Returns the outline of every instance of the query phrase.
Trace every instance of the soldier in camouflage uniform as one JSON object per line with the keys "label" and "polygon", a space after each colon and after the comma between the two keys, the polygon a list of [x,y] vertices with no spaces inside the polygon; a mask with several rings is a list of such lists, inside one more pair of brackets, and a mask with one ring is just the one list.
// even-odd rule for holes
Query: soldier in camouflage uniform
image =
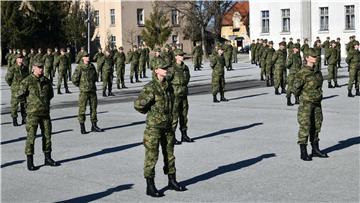
{"label": "soldier in camouflage uniform", "polygon": [[175,62],[172,66],[168,71],[167,81],[170,81],[172,86],[173,86],[175,99],[174,98],[173,115],[173,121],[172,123],[173,131],[176,132],[177,125],[179,121],[179,126],[181,133],[181,140],[180,142],[176,139],[176,135],[174,140],[176,144],[181,144],[181,142],[193,142],[193,140],[187,136],[187,123],[188,119],[187,118],[189,106],[187,97],[188,93],[188,84],[190,80],[190,72],[188,67],[183,63],[185,53],[182,50],[178,49],[174,51],[175,58]]}
{"label": "soldier in camouflage uniform", "polygon": [[130,82],[133,83],[134,83],[133,81],[134,73],[135,75],[135,82],[141,82],[138,77],[139,65],[140,54],[138,50],[136,45],[134,45],[132,50],[128,52],[128,58],[127,56],[128,63],[131,63],[130,72]]}
{"label": "soldier in camouflage uniform", "polygon": [[[279,49],[273,54],[272,58],[269,59],[271,64],[274,65],[274,78],[275,82],[274,86],[275,90],[275,95],[280,95],[278,88],[281,87],[281,93],[286,93],[285,86],[286,83],[285,83],[283,75],[284,71],[282,70],[285,69],[286,57],[286,56],[283,51],[285,49],[285,45],[282,41],[280,44],[279,42]],[[292,55],[288,56],[291,57],[291,56]]]}
{"label": "soldier in camouflage uniform", "polygon": [[114,57],[114,60],[116,64],[116,68],[117,82],[117,88],[120,89],[120,85],[121,83],[121,88],[127,88],[125,85],[124,74],[125,76],[125,68],[126,58],[125,54],[123,50],[123,47],[119,47],[119,50]]}
{"label": "soldier in camouflage uniform", "polygon": [[210,65],[213,70],[212,73],[212,86],[213,102],[218,104],[219,100],[217,98],[217,93],[221,92],[220,93],[220,100],[225,102],[229,101],[224,97],[225,82],[224,69],[225,63],[225,59],[223,55],[224,51],[222,47],[220,46],[219,46],[216,53],[210,57]]}
{"label": "soldier in camouflage uniform", "polygon": [[[27,53],[26,49],[22,49],[23,60],[23,64],[29,71],[29,67],[30,59]],[[30,71],[29,74],[31,73]]]}
{"label": "soldier in camouflage uniform", "polygon": [[11,48],[7,51],[9,52],[5,55],[5,59],[7,63],[8,68],[12,67],[11,66],[11,60],[12,56],[13,52],[12,54],[12,49]]}
{"label": "soldier in camouflage uniform", "polygon": [[354,97],[354,95],[352,93],[352,88],[353,84],[355,85],[356,93],[357,96],[360,96],[359,86],[360,78],[360,59],[359,42],[357,41],[355,41],[352,43],[354,47],[349,50],[346,60],[346,62],[349,66],[349,73],[348,92],[348,97]]}
{"label": "soldier in camouflage uniform", "polygon": [[55,166],[59,166],[60,164],[54,161],[51,157],[52,146],[51,139],[51,134],[52,128],[50,114],[50,101],[54,95],[52,86],[50,80],[44,77],[43,70],[43,64],[36,61],[33,65],[33,73],[25,78],[21,83],[19,90],[16,95],[18,100],[26,100],[27,102],[26,113],[27,111],[27,118],[26,125],[27,137],[25,147],[25,153],[27,157],[27,168],[31,171],[39,169],[39,167],[35,167],[33,161],[34,147],[37,130],[39,125],[41,130],[42,136],[42,149],[45,156],[44,165]]}
{"label": "soldier in camouflage uniform", "polygon": [[99,80],[102,81],[102,66],[104,58],[104,53],[103,55],[102,49],[100,46],[98,49],[98,52],[94,55],[93,60],[96,61],[97,65],[97,72],[99,76]]}
{"label": "soldier in camouflage uniform", "polygon": [[91,123],[92,123],[91,131],[98,132],[103,132],[103,130],[97,126],[97,103],[98,103],[96,91],[96,83],[98,80],[98,76],[94,65],[90,62],[89,57],[89,53],[82,56],[83,62],[79,63],[74,72],[72,79],[73,84],[78,87],[79,87],[80,91],[79,96],[79,107],[78,118],[80,125],[81,134],[86,134],[85,123],[86,118],[85,115],[87,103],[89,102],[90,110]]}
{"label": "soldier in camouflage uniform", "polygon": [[303,59],[305,62],[305,58],[307,54],[308,49],[310,48],[308,43],[308,39],[306,38],[304,39],[304,43],[301,47],[301,50],[303,54]]}
{"label": "soldier in camouflage uniform", "polygon": [[355,36],[350,36],[349,39],[350,40],[348,44],[346,44],[346,52],[348,53],[354,48]]}
{"label": "soldier in camouflage uniform", "polygon": [[55,65],[56,63],[57,65],[60,57],[60,54],[58,49],[56,46],[54,49],[53,56],[54,60],[53,61],[53,68],[54,72],[53,70],[53,76],[51,77],[55,77],[56,70],[58,72],[59,72],[58,68],[60,67],[56,66]]}
{"label": "soldier in camouflage uniform", "polygon": [[29,74],[31,74],[32,70],[32,66],[34,62],[35,52],[36,51],[32,48],[31,47],[30,52],[28,55],[29,59],[29,65],[28,70],[29,68]]}
{"label": "soldier in camouflage uniform", "polygon": [[255,59],[256,65],[258,65],[261,69],[260,62],[260,58],[261,54],[260,52],[262,48],[263,44],[263,40],[261,39],[258,40],[260,41],[256,44],[255,55]]}
{"label": "soldier in camouflage uniform", "polygon": [[275,49],[273,47],[273,41],[269,41],[268,46],[269,46],[266,50],[265,67],[266,65],[266,83],[268,87],[273,85],[273,75],[274,77],[273,61],[272,61],[274,53],[275,53]]}
{"label": "soldier in camouflage uniform", "polygon": [[43,57],[42,61],[44,61],[45,75],[49,80],[50,78],[51,83],[53,83],[53,77],[54,71],[53,67],[54,59],[52,52],[53,51],[49,48],[48,47],[47,52]]}
{"label": "soldier in camouflage uniform", "polygon": [[33,62],[38,62],[43,63],[44,61],[43,60],[43,56],[42,49],[40,48],[38,48],[38,52],[34,57]]}
{"label": "soldier in camouflage uniform", "polygon": [[76,57],[76,61],[74,61],[78,64],[83,62],[82,58],[83,56],[88,54],[84,47],[81,47],[80,49],[80,53],[79,51]]}
{"label": "soldier in camouflage uniform", "polygon": [[238,53],[238,46],[237,48],[236,43],[234,43],[233,48],[232,59],[233,57],[233,63],[237,63],[238,61],[237,55]]}
{"label": "soldier in camouflage uniform", "polygon": [[202,47],[200,41],[194,48],[192,52],[194,68],[194,71],[201,70],[202,58],[203,52]]}
{"label": "soldier in camouflage uniform", "polygon": [[228,71],[233,70],[232,65],[232,56],[233,48],[230,41],[227,41],[224,46],[224,52],[225,66]]}
{"label": "soldier in camouflage uniform", "polygon": [[[112,52],[108,49],[105,49],[105,52],[103,64],[101,64],[103,73],[102,77],[103,81],[103,92],[102,96],[105,97],[110,96],[114,96],[113,92],[112,94],[112,88],[113,78],[114,66],[113,68],[114,62],[111,53]],[[106,93],[107,89],[108,91],[108,96]]]}
{"label": "soldier in camouflage uniform", "polygon": [[[337,66],[336,68],[337,59],[338,55],[337,54],[336,44],[335,40],[333,40],[330,42],[331,46],[326,52],[325,58],[327,59],[328,63],[328,88],[340,87],[337,82]],[[335,81],[334,82],[334,86],[332,85],[331,80]]]}
{"label": "soldier in camouflage uniform", "polygon": [[66,53],[64,48],[61,48],[60,53],[62,55],[60,55],[58,63],[54,65],[59,67],[58,76],[57,93],[58,94],[62,94],[61,90],[61,85],[64,80],[64,83],[65,93],[71,93],[68,88],[67,80],[67,76],[68,60],[67,56],[65,55]]}
{"label": "soldier in camouflage uniform", "polygon": [[[330,37],[327,37],[326,39],[321,46],[324,50],[324,55],[327,56],[328,54],[328,50],[329,50],[331,45],[330,42]],[[325,57],[324,62],[324,66],[328,65],[328,61],[327,57]]]}
{"label": "soldier in camouflage uniform", "polygon": [[266,78],[266,59],[268,46],[267,44],[267,40],[265,40],[267,39],[263,40],[263,43],[261,47],[259,52],[260,56],[260,63],[261,71],[260,76],[261,74],[261,80],[264,80],[264,75]]}
{"label": "soldier in camouflage uniform", "polygon": [[294,43],[293,42],[293,38],[288,39],[290,40],[287,44],[286,46],[287,50],[287,57],[291,55],[293,48]]}
{"label": "soldier in camouflage uniform", "polygon": [[321,45],[321,41],[319,36],[317,36],[315,41],[314,42],[313,47],[315,48],[317,46],[317,42],[320,42],[320,46]]}
{"label": "soldier in camouflage uniform", "polygon": [[284,51],[286,58],[287,56],[287,47],[286,49],[287,45],[286,39],[287,38],[283,37],[281,42],[286,45],[285,46],[285,47],[283,51]]}
{"label": "soldier in camouflage uniform", "polygon": [[[255,58],[255,54],[256,50],[255,52],[257,44],[256,42],[255,44],[255,40],[252,40],[252,43],[250,45],[251,59],[251,64],[256,64]],[[257,39],[257,43],[259,40],[260,39]]]}
{"label": "soldier in camouflage uniform", "polygon": [[146,68],[149,69],[150,69],[150,49],[146,44],[144,41],[143,45],[143,49],[144,49],[146,54],[145,59]]}
{"label": "soldier in camouflage uniform", "polygon": [[147,185],[146,194],[153,197],[160,197],[164,195],[156,189],[154,178],[155,178],[155,166],[158,159],[159,150],[158,148],[160,144],[164,158],[164,168],[163,166],[164,173],[168,175],[168,187],[177,191],[183,191],[187,189],[179,185],[179,184],[176,180],[176,174],[174,150],[174,132],[172,126],[173,119],[172,117],[174,98],[174,92],[171,85],[166,79],[167,69],[170,64],[160,59],[159,63],[154,66],[154,70],[155,76],[152,81],[146,84],[138,97],[134,103],[134,107],[139,113],[147,114],[146,127],[144,134],[144,139],[143,143],[145,147],[144,175]]}
{"label": "soldier in camouflage uniform", "polygon": [[[295,75],[294,84],[294,96],[300,96],[300,104],[298,110],[298,121],[299,125],[298,142],[300,146],[300,158],[305,161],[311,161],[313,157],[319,157],[324,158],[328,157],[326,153],[322,153],[319,148],[319,135],[323,119],[321,103],[323,97],[322,92],[322,87],[323,79],[322,74],[318,71],[313,68],[317,59],[317,54],[314,49],[310,48],[306,57],[307,63],[303,65],[302,69]],[[311,143],[312,149],[312,155],[310,156],[308,155],[306,147],[309,138]]]}
{"label": "soldier in camouflage uniform", "polygon": [[146,75],[146,58],[147,52],[145,48],[146,47],[140,46],[139,49],[140,56],[139,59],[139,66],[140,78],[147,78]]}
{"label": "soldier in camouflage uniform", "polygon": [[27,76],[29,75],[28,68],[23,65],[23,57],[21,54],[17,54],[14,58],[16,58],[16,62],[13,66],[8,69],[6,74],[5,79],[7,83],[11,88],[11,116],[13,120],[13,126],[19,126],[18,122],[17,121],[17,116],[18,118],[17,112],[19,104],[20,104],[20,110],[22,118],[22,124],[25,124],[26,120],[26,111],[25,113],[26,100],[21,100],[17,99],[16,94],[19,90],[21,81]]}
{"label": "soldier in camouflage uniform", "polygon": [[[67,64],[68,66],[66,75],[68,79],[68,81],[71,81],[72,69],[72,61],[71,50],[68,46],[65,54],[67,58],[68,62]],[[86,52],[84,53],[82,54],[85,55],[88,53]]]}
{"label": "soldier in camouflage uniform", "polygon": [[161,56],[164,61],[169,64],[172,64],[174,60],[173,55],[170,49],[171,49],[170,45],[166,44],[164,47],[162,53],[161,51]]}
{"label": "soldier in camouflage uniform", "polygon": [[320,71],[321,74],[321,48],[322,50],[321,45],[321,41],[317,41],[315,46],[314,48],[317,55],[317,58],[314,69],[317,71]]}
{"label": "soldier in camouflage uniform", "polygon": [[[288,82],[288,86],[286,92],[287,104],[288,106],[292,106],[293,105],[291,102],[291,94],[293,94],[293,89],[294,79],[296,74],[301,68],[302,64],[302,60],[300,54],[300,46],[297,44],[295,44],[293,48],[292,54],[288,59],[286,63],[286,68],[289,69]],[[299,97],[295,96],[295,104],[299,104]],[[309,50],[306,50],[306,54],[307,52]]]}
{"label": "soldier in camouflage uniform", "polygon": [[341,65],[341,45],[340,38],[338,37],[336,42],[337,56],[337,60],[336,64],[337,68],[341,68],[340,63]]}

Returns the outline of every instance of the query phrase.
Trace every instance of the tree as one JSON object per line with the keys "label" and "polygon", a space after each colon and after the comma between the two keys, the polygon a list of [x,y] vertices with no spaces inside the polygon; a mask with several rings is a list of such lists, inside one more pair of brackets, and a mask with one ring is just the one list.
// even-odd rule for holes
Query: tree
{"label": "tree", "polygon": [[171,34],[172,30],[172,29],[168,24],[169,21],[164,13],[164,12],[159,11],[157,7],[154,4],[152,13],[150,15],[150,19],[145,20],[145,29],[142,30],[142,35],[143,39],[150,48],[152,49],[156,46],[154,45],[162,46],[168,39]]}
{"label": "tree", "polygon": [[138,35],[138,31],[135,29],[130,29],[127,31],[126,32],[124,37],[126,42],[132,46],[135,44],[137,35]]}
{"label": "tree", "polygon": [[221,37],[221,35],[222,19],[224,15],[228,10],[229,8],[233,6],[236,2],[232,1],[215,1],[214,4],[214,31],[216,35],[216,39],[214,40],[219,41]]}

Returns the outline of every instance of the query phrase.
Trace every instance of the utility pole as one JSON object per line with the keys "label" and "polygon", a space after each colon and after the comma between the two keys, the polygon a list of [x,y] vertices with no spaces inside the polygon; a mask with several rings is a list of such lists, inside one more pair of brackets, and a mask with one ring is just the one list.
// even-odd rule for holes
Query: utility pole
{"label": "utility pole", "polygon": [[87,44],[88,51],[87,49],[89,56],[90,54],[90,4],[89,0],[87,0],[86,4],[87,6],[87,39],[88,45]]}

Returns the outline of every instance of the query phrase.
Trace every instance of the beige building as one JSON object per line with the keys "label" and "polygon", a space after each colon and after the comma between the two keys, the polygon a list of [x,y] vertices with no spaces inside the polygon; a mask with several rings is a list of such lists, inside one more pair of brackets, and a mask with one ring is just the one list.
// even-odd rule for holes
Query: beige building
{"label": "beige building", "polygon": [[[91,4],[94,11],[96,28],[93,37],[92,35],[92,40],[99,40],[101,47],[105,47],[109,42],[116,47],[123,46],[126,52],[130,49],[132,45],[138,45],[142,43],[141,31],[144,29],[145,20],[149,19],[154,1],[127,1],[113,0],[109,1],[103,0],[92,0]],[[181,44],[185,52],[190,52],[192,48],[190,40],[183,40],[183,35],[181,28],[182,23],[179,17],[179,11],[166,9],[164,11],[168,16],[169,22],[173,27],[173,31],[168,40],[168,43]]]}

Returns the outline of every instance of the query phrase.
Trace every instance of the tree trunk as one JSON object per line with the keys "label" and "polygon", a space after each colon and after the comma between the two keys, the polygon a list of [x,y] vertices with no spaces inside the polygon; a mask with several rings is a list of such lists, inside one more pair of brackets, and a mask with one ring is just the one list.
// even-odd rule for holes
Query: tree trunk
{"label": "tree trunk", "polygon": [[208,58],[208,54],[206,48],[206,41],[205,30],[205,26],[203,25],[201,25],[201,33],[202,45],[203,53],[205,54],[205,58]]}

